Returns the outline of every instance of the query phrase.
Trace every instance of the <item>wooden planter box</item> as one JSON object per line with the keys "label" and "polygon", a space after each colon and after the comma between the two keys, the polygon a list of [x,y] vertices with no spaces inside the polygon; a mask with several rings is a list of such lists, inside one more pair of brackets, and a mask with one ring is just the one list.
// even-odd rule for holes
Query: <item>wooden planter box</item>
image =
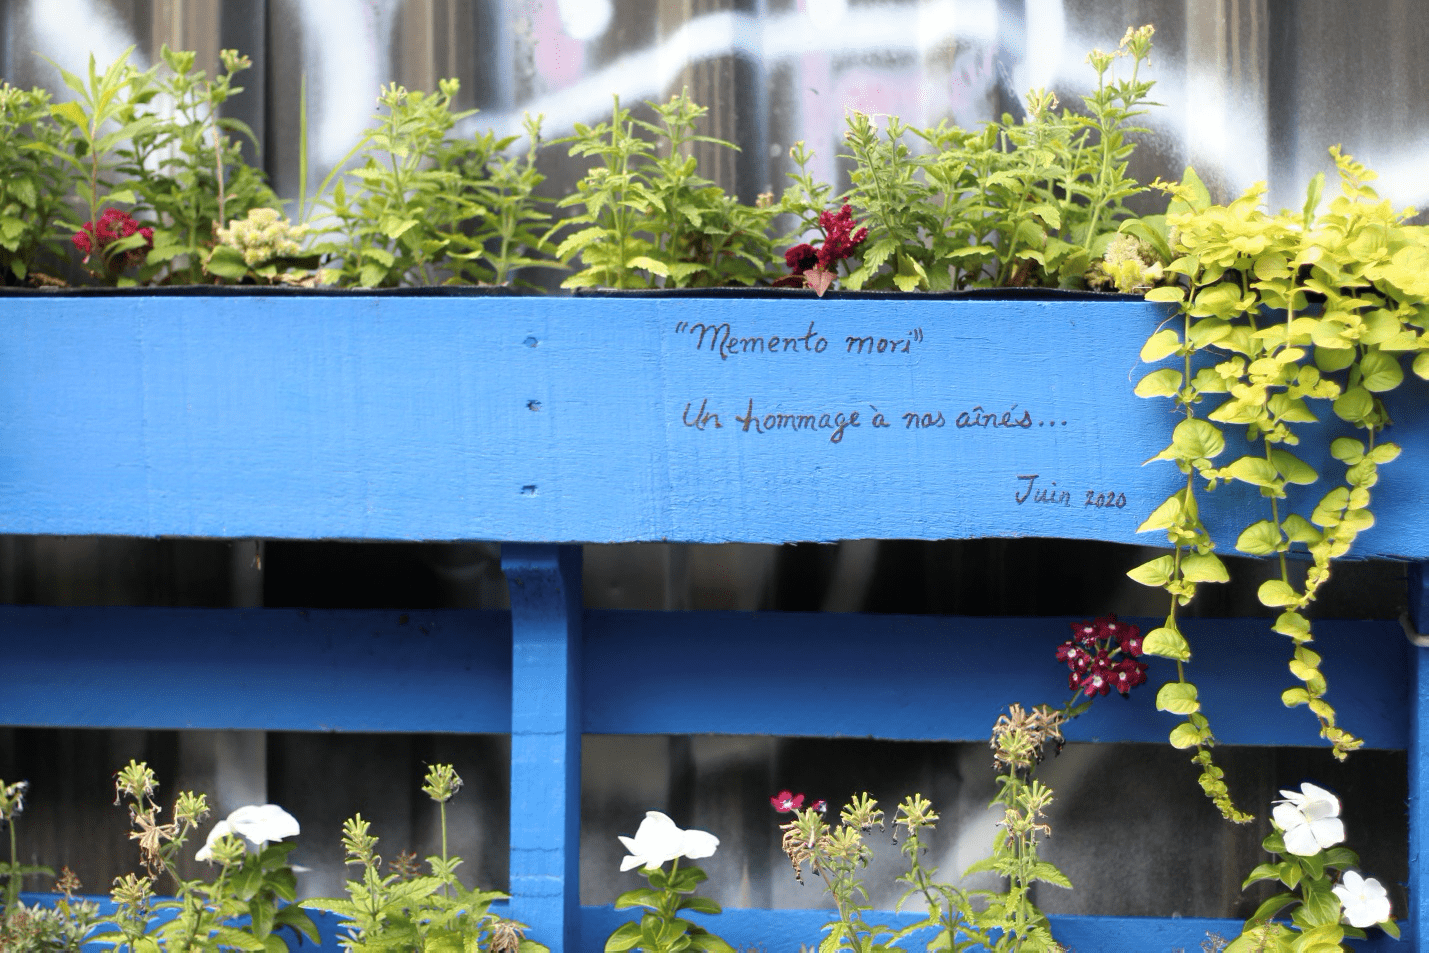
{"label": "wooden planter box", "polygon": [[[1164,535],[1135,528],[1182,480],[1172,464],[1141,465],[1165,446],[1175,420],[1168,402],[1135,398],[1139,348],[1166,312],[1137,301],[459,297],[406,295],[33,296],[0,301],[0,533],[502,541],[512,612],[429,612],[420,646],[392,612],[4,608],[10,724],[294,729],[512,732],[512,803],[537,806],[512,814],[511,911],[555,950],[598,950],[618,915],[607,908],[580,909],[576,889],[580,732],[708,732],[978,740],[1045,645],[1045,620],[1002,620],[1003,645],[971,638],[971,619],[581,611],[578,542],[748,542],[1037,536],[1164,545]],[[1410,750],[1412,945],[1429,876],[1425,853],[1429,674],[1396,623],[1326,623],[1317,628],[1343,719],[1376,747]],[[1190,623],[1202,696],[1225,744],[1315,744],[1309,717],[1282,709],[1263,683],[1282,674],[1286,649],[1259,621]],[[859,676],[881,680],[858,710],[803,712],[783,705],[767,646],[815,632],[830,647],[865,639],[923,639],[948,660],[915,672],[874,658]],[[1404,451],[1373,492],[1380,524],[1360,537],[1354,554],[1426,561],[1429,549],[1429,388],[1414,378],[1393,395],[1394,432]],[[128,677],[114,635],[140,631],[172,674],[231,662],[224,649],[241,632],[292,652],[292,670],[254,669],[243,677],[286,706],[236,712],[201,691],[115,707]],[[1208,928],[1232,936],[1237,926],[1222,921],[1053,918],[1061,940],[1081,951],[1197,947]],[[812,938],[823,913],[738,910],[718,921],[726,939],[775,951]],[[1162,741],[1169,726],[1148,695],[1078,721],[1071,739]],[[471,699],[457,714],[435,704],[377,713],[354,701],[416,686]],[[631,664],[656,645],[666,666],[699,666],[712,688],[703,699],[669,689],[660,670]],[[1259,494],[1227,485],[1215,497],[1260,512]],[[371,649],[357,660],[330,647],[360,630]],[[1224,553],[1247,518],[1211,523]],[[46,649],[66,638],[79,650],[59,667]],[[1429,604],[1418,568],[1410,601],[1417,614]],[[977,685],[949,692],[958,671],[978,671]],[[1218,642],[1238,646],[1236,658],[1210,651]],[[1372,638],[1384,652],[1351,652]]]}

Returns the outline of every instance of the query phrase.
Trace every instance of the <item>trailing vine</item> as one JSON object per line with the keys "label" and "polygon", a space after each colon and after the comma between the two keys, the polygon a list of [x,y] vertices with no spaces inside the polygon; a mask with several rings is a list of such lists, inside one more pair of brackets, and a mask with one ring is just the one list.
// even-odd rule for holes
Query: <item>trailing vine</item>
{"label": "trailing vine", "polygon": [[[1280,611],[1272,629],[1294,643],[1289,669],[1297,682],[1280,696],[1287,707],[1307,706],[1339,760],[1364,742],[1337,723],[1307,611],[1330,574],[1332,561],[1348,552],[1358,533],[1372,526],[1371,493],[1381,465],[1398,457],[1399,447],[1378,439],[1391,420],[1381,397],[1403,382],[1402,358],[1413,354],[1413,373],[1429,379],[1429,349],[1423,304],[1429,299],[1429,231],[1404,224],[1414,210],[1395,212],[1369,185],[1376,175],[1335,147],[1332,151],[1342,192],[1319,214],[1324,175],[1312,179],[1301,213],[1268,214],[1259,206],[1265,187],[1259,183],[1227,206],[1215,206],[1190,168],[1180,184],[1152,183],[1173,196],[1164,220],[1143,220],[1144,227],[1159,230],[1174,256],[1165,272],[1179,283],[1151,290],[1146,298],[1177,305],[1181,328],[1163,327],[1150,337],[1140,355],[1148,364],[1179,357],[1181,367],[1156,369],[1136,384],[1138,396],[1171,398],[1183,413],[1168,447],[1152,459],[1176,462],[1187,481],[1140,525],[1139,531],[1165,530],[1173,551],[1131,570],[1130,577],[1172,596],[1166,623],[1146,636],[1144,651],[1176,660],[1178,678],[1160,687],[1157,708],[1186,717],[1169,735],[1173,746],[1194,750],[1202,786],[1227,818],[1242,823],[1251,817],[1236,809],[1210,751],[1216,741],[1185,668],[1192,652],[1177,623],[1177,608],[1190,603],[1200,583],[1228,581],[1227,571],[1203,522],[1196,481],[1203,478],[1207,494],[1229,480],[1256,487],[1266,503],[1266,514],[1240,532],[1234,547],[1251,556],[1275,556],[1279,573],[1259,586],[1259,602]],[[1344,466],[1333,487],[1312,504],[1289,487],[1323,488],[1320,474],[1292,450],[1316,460],[1325,451]],[[1223,466],[1213,463],[1229,447],[1223,426],[1244,426],[1244,452]],[[1319,425],[1326,401],[1332,414],[1364,434],[1361,440]],[[1286,556],[1294,551],[1309,555],[1304,572]],[[1220,401],[1205,414],[1197,409],[1208,396]]]}

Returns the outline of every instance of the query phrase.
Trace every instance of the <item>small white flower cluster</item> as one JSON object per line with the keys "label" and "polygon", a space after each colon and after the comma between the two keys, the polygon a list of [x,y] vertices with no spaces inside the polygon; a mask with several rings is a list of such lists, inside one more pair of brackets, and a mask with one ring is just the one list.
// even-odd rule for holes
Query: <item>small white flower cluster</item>
{"label": "small white flower cluster", "polygon": [[[1312,856],[1345,840],[1345,829],[1340,817],[1341,805],[1337,796],[1309,782],[1302,784],[1300,791],[1280,790],[1285,800],[1276,802],[1272,811],[1273,824],[1281,831],[1286,851],[1299,856]],[[1391,906],[1385,889],[1375,878],[1367,878],[1350,869],[1344,872],[1341,883],[1332,888],[1343,906],[1345,918],[1350,925],[1362,929],[1390,920]]]}
{"label": "small white flower cluster", "polygon": [[1086,278],[1089,285],[1094,288],[1104,288],[1109,285],[1122,293],[1144,293],[1157,285],[1165,276],[1164,265],[1152,246],[1132,234],[1120,234],[1109,243],[1103,259],[1094,263]]}
{"label": "small white flower cluster", "polygon": [[240,252],[248,266],[255,266],[274,258],[299,256],[301,252],[299,240],[307,234],[308,225],[294,226],[274,208],[256,208],[249,211],[246,219],[233,219],[227,228],[219,228],[216,232],[218,240]]}
{"label": "small white flower cluster", "polygon": [[684,856],[693,859],[710,857],[715,853],[719,843],[718,838],[706,831],[680,829],[667,815],[656,811],[648,811],[634,838],[619,836],[621,842],[631,854],[622,859],[620,870],[624,872],[639,867],[650,869],[660,868],[665,862]]}

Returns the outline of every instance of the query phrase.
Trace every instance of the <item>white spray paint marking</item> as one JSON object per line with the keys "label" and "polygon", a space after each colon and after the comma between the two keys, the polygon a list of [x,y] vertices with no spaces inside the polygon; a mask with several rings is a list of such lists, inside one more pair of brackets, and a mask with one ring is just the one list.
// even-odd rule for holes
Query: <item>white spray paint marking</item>
{"label": "white spray paint marking", "polygon": [[597,38],[605,32],[609,25],[613,12],[610,0],[558,0],[559,13],[564,30],[572,38],[583,41],[587,41]]}
{"label": "white spray paint marking", "polygon": [[[82,78],[87,78],[89,57],[93,55],[101,71],[137,42],[124,24],[108,6],[89,0],[37,0],[27,6],[30,30],[39,54]],[[73,93],[59,81],[59,76],[55,74],[54,90],[58,98],[73,99]],[[131,63],[142,70],[149,65],[137,52],[129,57]]]}
{"label": "white spray paint marking", "polygon": [[1025,0],[1025,25],[1026,43],[1022,59],[1013,70],[1013,81],[1016,94],[1022,95],[1031,90],[1051,88],[1061,74],[1062,65],[1066,56],[1066,17],[1062,0]]}
{"label": "white spray paint marking", "polygon": [[330,169],[352,148],[371,121],[380,87],[391,79],[391,61],[387,46],[400,0],[364,0],[356,5],[350,0],[300,0],[299,13],[305,35],[320,41],[304,48],[304,70],[308,78],[309,143],[311,167],[314,171]]}
{"label": "white spray paint marking", "polygon": [[[953,41],[993,42],[996,35],[996,0],[941,0],[920,5],[916,14],[917,29],[910,29],[903,5],[845,8],[840,14],[829,0],[822,0],[827,9],[810,0],[808,10],[762,18],[730,11],[707,14],[689,20],[659,44],[623,56],[571,86],[539,97],[523,105],[523,110],[546,115],[545,131],[552,136],[567,134],[579,122],[590,122],[608,114],[615,93],[628,103],[659,96],[688,64],[728,55],[739,55],[771,62],[811,53],[838,55],[901,52],[921,54]],[[471,122],[473,128],[515,129],[521,125],[518,113],[482,113]]]}

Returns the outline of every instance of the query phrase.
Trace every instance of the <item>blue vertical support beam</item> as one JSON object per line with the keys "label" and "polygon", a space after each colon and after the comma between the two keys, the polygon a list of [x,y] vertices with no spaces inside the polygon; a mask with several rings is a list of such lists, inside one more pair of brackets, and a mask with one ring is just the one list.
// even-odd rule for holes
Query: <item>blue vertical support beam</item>
{"label": "blue vertical support beam", "polygon": [[[1408,892],[1410,904],[1408,938],[1412,949],[1429,948],[1429,647],[1420,645],[1411,650],[1410,727],[1408,744],[1409,838]],[[1422,634],[1429,632],[1429,562],[1420,561],[1409,565],[1409,613],[1413,631]]]}
{"label": "blue vertical support beam", "polygon": [[510,810],[510,885],[512,917],[528,925],[528,935],[557,953],[576,953],[579,946],[579,849],[581,721],[581,548],[577,545],[507,543],[502,547],[502,567],[508,582],[512,613],[512,676]]}

